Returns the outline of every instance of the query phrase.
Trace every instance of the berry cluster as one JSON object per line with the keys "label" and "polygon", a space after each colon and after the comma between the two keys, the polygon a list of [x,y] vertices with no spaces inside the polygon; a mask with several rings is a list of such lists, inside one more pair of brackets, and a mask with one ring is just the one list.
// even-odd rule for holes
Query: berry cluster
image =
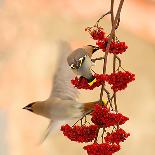
{"label": "berry cluster", "polygon": [[127,139],[129,135],[130,137],[130,133],[127,133],[122,129],[121,128],[119,129],[114,132],[110,133],[108,132],[106,137],[104,138],[106,143],[114,144],[115,142],[118,146],[120,142],[124,142],[126,139],[126,137]]}
{"label": "berry cluster", "polygon": [[112,85],[111,89],[112,88],[116,93],[116,91],[125,89],[127,86],[127,84],[135,80],[135,75],[127,71],[125,72],[118,71],[120,72],[113,73],[108,76],[107,81],[110,85]]}
{"label": "berry cluster", "polygon": [[[89,33],[94,40],[98,40],[96,41],[96,45],[98,45],[100,49],[102,49],[103,52],[107,51],[106,50],[109,39],[108,35],[106,38],[103,28],[99,27],[88,27],[85,29],[88,33],[89,31]],[[121,54],[125,52],[126,51],[128,47],[125,42],[120,42],[119,40],[115,39],[114,38],[110,44],[109,53],[117,54]]]}
{"label": "berry cluster", "polygon": [[98,126],[94,125],[86,126],[85,125],[81,126],[76,125],[72,127],[71,127],[67,124],[61,127],[61,131],[63,131],[63,134],[66,136],[72,141],[81,142],[79,143],[87,142],[91,142],[95,137],[96,139],[97,133]]}
{"label": "berry cluster", "polygon": [[109,75],[107,74],[95,74],[94,77],[96,78],[96,82],[92,83],[94,84],[90,86],[88,83],[87,79],[83,77],[77,78],[76,76],[75,79],[71,80],[71,82],[76,88],[81,89],[88,89],[93,90],[95,88],[100,86],[106,82],[107,82],[111,85],[113,86],[111,87],[116,93],[116,91],[125,89],[127,86],[127,84],[135,80],[135,75],[127,71],[126,72],[118,71],[120,72],[113,73]]}
{"label": "berry cluster", "polygon": [[105,37],[105,31],[104,33],[103,28],[99,27],[88,27],[84,30],[87,31],[89,33],[94,40],[103,40]]}
{"label": "berry cluster", "polygon": [[115,113],[110,111],[110,109],[105,106],[103,107],[102,105],[96,104],[94,107],[94,111],[92,112],[92,116],[91,120],[92,122],[100,127],[107,127],[114,126],[118,124],[120,125],[124,124],[128,119],[129,121],[129,118],[125,116],[124,116],[120,113]]}
{"label": "berry cluster", "polygon": [[[72,127],[67,124],[61,127],[61,130],[65,136],[69,138],[71,141],[75,141],[81,143],[85,143],[95,141],[97,137],[97,132],[100,128],[104,128],[105,132],[106,130],[106,128],[113,126],[113,127],[116,126],[124,124],[129,118],[125,116],[124,116],[120,113],[115,113],[110,111],[110,108],[108,108],[105,106],[99,105],[97,102],[94,107],[93,111],[91,114],[92,116],[91,121],[95,124],[87,126],[85,125],[80,126],[76,125]],[[84,150],[87,150],[87,153],[90,155],[111,155],[116,152],[120,150],[120,146],[119,144],[120,142],[124,142],[126,139],[130,134],[125,132],[123,129],[117,129],[116,131],[111,133],[107,132],[107,134],[105,138],[105,143],[98,144],[96,142],[91,145],[84,146]]]}
{"label": "berry cluster", "polygon": [[106,79],[106,75],[102,74],[98,75],[100,74],[96,74],[95,73],[94,78],[96,78],[96,82],[95,82],[90,86],[88,83],[87,79],[83,77],[77,78],[76,76],[75,79],[71,80],[71,82],[76,88],[81,89],[88,89],[92,90],[97,87],[101,86],[103,83],[104,85],[104,83]]}
{"label": "berry cluster", "polygon": [[[110,45],[109,52],[110,53],[117,54],[121,54],[125,52],[128,47],[125,43],[125,42],[116,41],[112,41]],[[109,40],[109,38],[104,38],[103,40],[99,40],[96,42],[96,46],[97,44],[101,50],[102,49],[103,52],[105,52],[107,47],[107,44]]]}
{"label": "berry cluster", "polygon": [[120,150],[120,146],[115,144],[111,144],[113,145],[106,143],[99,144],[97,143],[93,143],[95,144],[85,146],[84,149],[85,150],[87,150],[88,155],[111,155],[116,152]]}

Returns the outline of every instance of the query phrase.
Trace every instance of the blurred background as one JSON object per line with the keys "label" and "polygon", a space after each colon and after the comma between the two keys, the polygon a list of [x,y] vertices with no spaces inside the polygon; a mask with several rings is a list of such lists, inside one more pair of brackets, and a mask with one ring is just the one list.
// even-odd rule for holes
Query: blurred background
{"label": "blurred background", "polygon": [[[81,155],[86,153],[82,148],[83,145],[71,142],[60,133],[51,134],[43,145],[37,146],[40,137],[48,123],[47,119],[40,117],[22,109],[22,107],[33,101],[47,99],[51,88],[52,76],[55,70],[58,50],[58,40],[66,40],[71,43],[73,49],[86,44],[95,44],[84,30],[88,26],[92,26],[101,15],[108,11],[110,4],[109,0],[28,0],[0,0],[0,138],[0,155],[74,155]],[[121,155],[155,155],[155,111],[155,74],[154,70],[155,64],[155,0],[131,0],[125,2],[122,10],[120,27],[117,31],[117,35],[121,41],[126,41],[129,47],[128,51],[121,56],[124,68],[136,74],[136,81],[130,84],[124,92],[120,92],[118,96],[118,101],[119,111],[131,119],[122,127],[132,134],[125,143],[123,143],[121,151],[116,154]],[[80,97],[80,101],[96,100],[99,96],[99,89],[89,92],[82,91]],[[108,33],[110,29],[110,22],[109,18],[105,18],[101,24]],[[102,66],[99,62],[96,67],[96,70],[100,71]],[[115,8],[118,4],[118,0],[116,0]]]}

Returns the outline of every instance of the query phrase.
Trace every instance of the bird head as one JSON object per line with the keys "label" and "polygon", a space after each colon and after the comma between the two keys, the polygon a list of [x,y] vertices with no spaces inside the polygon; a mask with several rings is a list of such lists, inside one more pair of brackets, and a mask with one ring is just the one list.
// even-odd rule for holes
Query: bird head
{"label": "bird head", "polygon": [[86,56],[87,58],[87,53],[83,48],[80,48],[76,49],[76,50],[72,52],[72,54],[68,56],[67,60],[69,65],[71,68],[71,69],[75,70],[76,68],[76,70],[80,68],[85,60]]}
{"label": "bird head", "polygon": [[29,104],[26,106],[22,108],[25,109],[29,111],[34,112],[34,105],[38,102],[33,102]]}
{"label": "bird head", "polygon": [[45,116],[45,118],[48,114],[48,110],[45,110],[46,105],[45,107],[46,101],[35,101],[37,102],[33,102],[24,107],[23,109],[25,109],[35,114]]}
{"label": "bird head", "polygon": [[99,47],[91,45],[88,45],[83,48],[89,53],[92,54],[98,50],[99,50]]}
{"label": "bird head", "polygon": [[95,51],[99,50],[99,47],[97,47],[92,45],[88,45],[86,46],[85,46],[81,48],[79,48],[75,50],[68,56],[67,60],[69,65],[73,71],[79,69],[80,69],[86,58],[87,57],[89,57],[90,60],[92,55]]}

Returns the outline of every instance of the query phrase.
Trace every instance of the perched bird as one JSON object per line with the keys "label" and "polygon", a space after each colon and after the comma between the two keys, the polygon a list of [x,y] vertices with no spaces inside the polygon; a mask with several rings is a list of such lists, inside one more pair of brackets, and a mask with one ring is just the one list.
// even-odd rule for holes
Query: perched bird
{"label": "perched bird", "polygon": [[93,76],[92,71],[91,73],[91,68],[93,64],[93,62],[91,58],[93,53],[98,50],[99,50],[99,47],[94,46],[90,45],[86,45],[88,46],[84,46],[83,48],[79,48],[73,51],[67,58],[68,64],[73,72],[77,75],[79,75],[86,78],[88,80],[88,84],[91,85],[95,82],[96,82],[96,80]]}
{"label": "perched bird", "polygon": [[76,100],[78,96],[79,93],[77,89],[73,87],[70,81],[73,77],[74,76],[67,63],[67,56],[71,50],[69,45],[67,43],[63,42],[64,43],[61,43],[59,60],[58,61],[58,67],[55,74],[53,81],[53,88],[49,97],[49,98],[44,101],[37,101],[29,104],[23,108],[29,111],[47,118],[51,120],[46,131],[41,141],[42,143],[51,131],[56,128],[56,129],[60,129],[60,126],[69,121],[74,119],[78,119],[82,117],[85,114],[91,111],[93,106],[96,102],[81,103]]}

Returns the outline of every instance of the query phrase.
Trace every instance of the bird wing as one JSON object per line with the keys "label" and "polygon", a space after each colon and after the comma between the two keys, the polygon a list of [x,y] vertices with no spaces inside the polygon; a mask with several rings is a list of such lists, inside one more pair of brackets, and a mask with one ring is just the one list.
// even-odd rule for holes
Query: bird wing
{"label": "bird wing", "polygon": [[54,128],[56,124],[54,123],[57,123],[52,121],[54,120],[50,120],[49,124],[47,128],[44,132],[38,144],[39,144],[39,145],[43,143],[50,133],[53,128],[53,126]]}
{"label": "bird wing", "polygon": [[73,85],[71,83],[71,79],[75,78],[74,77],[74,75],[67,62],[67,56],[71,53],[71,49],[70,45],[66,42],[61,42],[60,45],[60,50],[59,48],[60,53],[59,54],[58,63],[55,75],[54,74],[53,85],[53,89],[51,93],[50,98],[55,97],[57,97],[65,100],[69,99],[74,100],[77,98],[79,93],[77,89],[73,87]]}
{"label": "bird wing", "polygon": [[43,144],[43,143],[49,135],[51,133],[55,131],[56,131],[60,130],[61,126],[69,122],[71,120],[50,120],[49,124],[48,125],[41,138],[38,144],[40,145]]}

